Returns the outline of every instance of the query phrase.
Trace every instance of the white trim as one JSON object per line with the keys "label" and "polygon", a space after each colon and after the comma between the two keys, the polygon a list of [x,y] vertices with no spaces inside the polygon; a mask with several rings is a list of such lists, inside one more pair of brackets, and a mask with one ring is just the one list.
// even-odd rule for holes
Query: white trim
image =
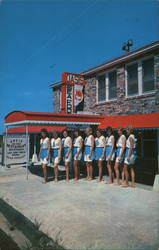
{"label": "white trim", "polygon": [[[126,64],[125,67],[125,98],[139,97],[142,96],[155,93],[156,91],[156,89],[148,91],[143,91],[143,61],[147,60],[151,58],[155,59],[154,58],[154,55],[148,55],[150,56],[146,56],[139,60],[136,60],[132,62]],[[138,93],[136,94],[128,95],[128,78],[127,67],[130,65],[134,65],[132,64],[137,64],[138,76]],[[154,80],[155,82],[155,79]]]}
{"label": "white trim", "polygon": [[[108,83],[108,96],[107,100],[108,102],[112,101],[117,100],[117,70],[115,67],[114,69],[107,71]],[[109,75],[111,72],[115,72],[116,74],[116,97],[112,98],[109,98],[109,84],[110,82]]]}
{"label": "white trim", "polygon": [[[96,105],[101,104],[107,102],[109,102],[117,100],[117,96],[114,98],[109,99],[109,73],[113,72],[114,71],[115,71],[117,75],[117,69],[115,68],[112,69],[107,71],[103,73],[98,74],[96,77],[96,89],[97,87],[96,96]],[[99,101],[98,98],[98,77],[102,76],[105,75],[105,100]],[[117,90],[117,84],[116,86],[116,92]],[[116,80],[117,82],[117,78],[116,76]]]}
{"label": "white trim", "polygon": [[110,67],[108,66],[111,65],[113,63],[118,63],[125,60],[130,58],[136,55],[141,54],[141,53],[151,49],[159,46],[159,43],[156,44],[144,49],[142,49],[138,51],[126,56],[123,56],[123,57],[107,63],[106,62],[103,66],[103,64],[100,66],[95,67],[92,69],[82,72],[83,75],[86,75],[101,70],[106,67]]}
{"label": "white trim", "polygon": [[58,125],[68,125],[66,124],[70,125],[75,124],[79,125],[77,124],[82,125],[98,125],[101,123],[99,122],[75,122],[71,121],[73,122],[65,121],[41,121],[29,120],[26,120],[22,121],[8,123],[5,123],[5,126],[21,125],[36,125],[34,124],[41,125],[55,125],[55,124]]}
{"label": "white trim", "polygon": [[98,80],[100,76],[105,76],[105,99],[106,97],[106,72],[99,74],[96,76],[97,86],[97,94],[96,92],[97,97],[96,100],[97,100],[96,104],[101,104],[99,103],[105,102],[105,100],[99,101],[98,94],[98,90],[99,80]]}

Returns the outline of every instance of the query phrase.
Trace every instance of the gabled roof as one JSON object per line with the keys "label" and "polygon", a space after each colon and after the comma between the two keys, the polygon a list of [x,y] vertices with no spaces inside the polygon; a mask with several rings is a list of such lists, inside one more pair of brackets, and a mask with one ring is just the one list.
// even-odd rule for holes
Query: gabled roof
{"label": "gabled roof", "polygon": [[82,72],[81,75],[82,73],[85,77],[99,72],[108,68],[113,67],[117,64],[126,62],[127,61],[133,59],[137,57],[148,53],[153,51],[158,50],[159,53],[159,40],[158,40],[154,42],[139,48],[133,51],[126,53],[125,54],[115,58],[107,61],[94,67],[93,67]]}
{"label": "gabled roof", "polygon": [[[110,60],[106,61],[105,62],[94,67],[92,67],[80,73],[81,74],[86,77],[90,75],[92,75],[104,70],[105,70],[108,68],[114,67],[115,65],[126,62],[130,60],[135,59],[135,58],[152,52],[157,50],[159,53],[159,40],[156,41],[151,43],[137,49],[133,51],[129,52],[117,57]],[[61,81],[53,83],[48,87],[53,88],[60,87],[62,83]]]}

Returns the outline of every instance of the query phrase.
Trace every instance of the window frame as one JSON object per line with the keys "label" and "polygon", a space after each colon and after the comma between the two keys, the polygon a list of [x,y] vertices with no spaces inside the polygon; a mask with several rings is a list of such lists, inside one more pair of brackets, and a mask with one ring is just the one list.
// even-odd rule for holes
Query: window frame
{"label": "window frame", "polygon": [[[112,69],[103,73],[98,74],[96,77],[96,104],[100,104],[108,102],[112,102],[116,100],[117,100],[117,96],[114,98],[109,99],[109,76],[108,78],[109,73],[114,72],[112,71],[116,71],[116,75],[117,74],[117,70],[116,68],[112,68]],[[105,100],[101,101],[98,100],[98,80],[99,76],[103,76],[101,75],[105,75],[105,92],[106,90],[105,95],[106,96]],[[117,81],[117,76],[116,78],[116,83]],[[116,86],[117,88],[117,83]]]}
{"label": "window frame", "polygon": [[[146,56],[141,59],[136,60],[132,62],[126,64],[125,67],[125,98],[129,99],[129,98],[142,96],[150,94],[154,94],[156,90],[154,87],[154,90],[147,91],[143,91],[143,61],[145,61],[145,60],[153,58],[154,60],[154,55],[148,55],[150,56]],[[138,76],[138,94],[136,94],[128,95],[128,76],[127,67],[130,65],[136,64],[137,62],[138,68],[137,66]],[[155,76],[154,78],[154,85],[155,83]],[[154,66],[155,68],[155,65]]]}

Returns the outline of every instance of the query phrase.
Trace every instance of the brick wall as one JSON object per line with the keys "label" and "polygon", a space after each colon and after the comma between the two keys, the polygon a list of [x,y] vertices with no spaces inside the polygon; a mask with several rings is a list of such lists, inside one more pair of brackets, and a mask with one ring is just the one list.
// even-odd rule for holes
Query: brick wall
{"label": "brick wall", "polygon": [[85,87],[85,94],[84,99],[85,97],[84,111],[91,111],[102,114],[109,115],[119,115],[119,114],[123,115],[141,113],[146,113],[159,112],[159,55],[155,55],[155,84],[156,88],[155,93],[147,94],[137,97],[133,97],[125,98],[125,67],[124,65],[117,68],[117,99],[113,101],[106,102],[98,104],[96,102],[96,92],[97,94],[96,85],[96,78],[95,76],[91,78],[87,79],[87,84]]}

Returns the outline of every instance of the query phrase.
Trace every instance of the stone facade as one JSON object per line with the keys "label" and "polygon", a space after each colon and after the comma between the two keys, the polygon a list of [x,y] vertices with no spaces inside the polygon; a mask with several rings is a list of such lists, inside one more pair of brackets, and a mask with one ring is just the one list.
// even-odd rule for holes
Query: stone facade
{"label": "stone facade", "polygon": [[61,99],[60,101],[61,96],[60,91],[61,93],[61,88],[59,87],[55,88],[53,90],[53,102],[54,112],[57,113],[61,111],[61,106],[60,108]]}
{"label": "stone facade", "polygon": [[100,103],[97,103],[96,98],[97,93],[96,84],[96,76],[90,77],[92,78],[87,77],[87,83],[85,87],[84,104],[84,111],[89,111],[98,113],[104,115],[122,115],[139,114],[146,113],[159,112],[159,55],[155,55],[154,60],[155,66],[154,64],[155,80],[155,89],[154,93],[144,94],[140,96],[127,97],[126,99],[125,92],[125,65],[117,65],[116,69],[117,71],[117,98],[114,100],[104,102]]}

